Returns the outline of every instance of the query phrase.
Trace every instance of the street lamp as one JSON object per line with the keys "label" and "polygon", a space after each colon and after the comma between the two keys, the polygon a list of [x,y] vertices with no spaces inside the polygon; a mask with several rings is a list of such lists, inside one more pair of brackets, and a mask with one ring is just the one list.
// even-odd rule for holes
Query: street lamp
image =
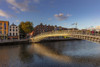
{"label": "street lamp", "polygon": [[[71,24],[76,26],[74,28],[78,29],[77,28],[78,22],[77,24],[77,22],[75,23]],[[74,30],[74,29],[73,28],[73,30]]]}

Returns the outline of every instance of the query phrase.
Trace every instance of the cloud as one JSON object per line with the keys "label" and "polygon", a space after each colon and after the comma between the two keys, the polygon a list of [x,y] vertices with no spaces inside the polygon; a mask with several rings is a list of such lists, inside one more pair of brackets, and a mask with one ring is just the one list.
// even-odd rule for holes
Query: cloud
{"label": "cloud", "polygon": [[68,14],[65,16],[69,17],[73,15]]}
{"label": "cloud", "polygon": [[0,4],[2,1],[3,0],[0,0]]}
{"label": "cloud", "polygon": [[35,4],[36,3],[39,3],[41,1],[39,0],[33,0]]}
{"label": "cloud", "polygon": [[60,14],[55,14],[54,17],[59,20],[61,20],[59,21],[65,20],[70,16],[72,15],[69,14],[65,15],[62,13],[58,13]]}
{"label": "cloud", "polygon": [[49,21],[53,19],[52,18],[48,18]]}
{"label": "cloud", "polygon": [[12,16],[13,15],[8,14],[2,10],[0,8],[0,16],[3,17],[8,18]]}
{"label": "cloud", "polygon": [[67,25],[67,23],[64,23],[64,25]]}
{"label": "cloud", "polygon": [[16,13],[20,13],[20,12],[16,7],[12,7],[12,8]]}
{"label": "cloud", "polygon": [[11,7],[16,13],[20,13],[20,11],[15,7]]}
{"label": "cloud", "polygon": [[14,9],[16,11],[17,10],[24,11],[28,11],[29,10],[28,5],[30,1],[28,0],[23,0],[23,2],[21,3],[15,1],[17,0],[7,0],[5,1],[13,6],[12,9]]}
{"label": "cloud", "polygon": [[20,20],[16,20],[16,22],[20,22]]}

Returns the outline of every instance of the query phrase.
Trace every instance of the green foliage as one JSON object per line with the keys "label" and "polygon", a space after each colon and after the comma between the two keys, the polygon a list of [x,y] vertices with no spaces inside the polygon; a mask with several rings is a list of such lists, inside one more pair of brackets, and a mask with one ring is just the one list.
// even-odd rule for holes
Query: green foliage
{"label": "green foliage", "polygon": [[33,31],[33,23],[28,21],[24,22],[22,22],[19,24],[19,28],[20,34],[24,36],[28,33],[29,33]]}

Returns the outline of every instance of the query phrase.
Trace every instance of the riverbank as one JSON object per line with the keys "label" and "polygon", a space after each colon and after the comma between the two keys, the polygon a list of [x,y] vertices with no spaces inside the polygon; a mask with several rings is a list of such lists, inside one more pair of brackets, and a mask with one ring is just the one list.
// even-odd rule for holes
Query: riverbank
{"label": "riverbank", "polygon": [[0,40],[0,45],[5,45],[10,44],[8,45],[13,44],[24,43],[28,43],[29,41],[29,39],[18,39],[16,40]]}
{"label": "riverbank", "polygon": [[[23,43],[25,44],[28,43],[36,43],[34,42],[29,42],[29,39],[23,39],[19,40],[4,40],[0,41],[0,45],[10,45]],[[45,39],[37,43],[49,42],[53,42],[62,41],[71,41],[76,40],[80,40],[82,39],[70,38],[66,38],[68,39],[62,38],[58,39]]]}
{"label": "riverbank", "polygon": [[63,41],[71,41],[76,40],[80,40],[82,39],[70,38],[61,38],[57,39],[53,38],[55,39],[46,39],[42,40],[39,42],[38,43],[48,42],[52,42]]}

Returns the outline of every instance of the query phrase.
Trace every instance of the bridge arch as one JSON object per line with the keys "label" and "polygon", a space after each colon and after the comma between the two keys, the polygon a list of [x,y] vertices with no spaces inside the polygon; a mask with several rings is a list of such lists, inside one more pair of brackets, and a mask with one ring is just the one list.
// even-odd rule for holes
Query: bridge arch
{"label": "bridge arch", "polygon": [[33,42],[39,42],[44,39],[50,37],[62,36],[66,36],[79,39],[87,40],[96,42],[100,42],[100,36],[96,36],[85,33],[87,34],[85,34],[81,32],[75,31],[64,30],[62,31],[54,31],[42,33],[32,38],[30,38],[30,41]]}

